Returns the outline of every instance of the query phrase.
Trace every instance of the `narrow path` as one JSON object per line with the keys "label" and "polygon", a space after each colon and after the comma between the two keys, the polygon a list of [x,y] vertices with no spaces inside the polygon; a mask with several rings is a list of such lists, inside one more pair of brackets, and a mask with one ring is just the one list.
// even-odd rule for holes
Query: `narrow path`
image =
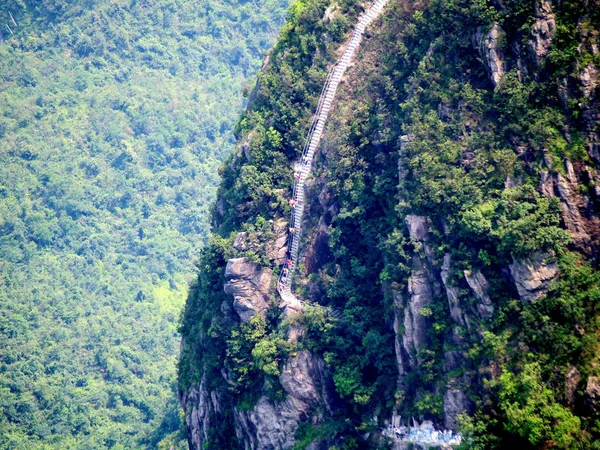
{"label": "narrow path", "polygon": [[297,265],[302,227],[302,222],[305,205],[305,195],[304,186],[307,177],[310,173],[314,156],[320,142],[329,113],[339,84],[351,60],[359,46],[366,28],[381,12],[389,0],[376,0],[361,16],[356,26],[345,50],[336,64],[329,74],[323,88],[311,127],[308,133],[300,162],[295,164],[295,180],[292,198],[293,202],[290,225],[295,231],[289,234],[288,245],[290,256],[289,260],[284,266],[279,278],[277,287],[283,302],[283,306],[289,307],[294,310],[302,310],[302,302],[292,293],[291,288],[293,278]]}
{"label": "narrow path", "polygon": [[[290,226],[295,232],[289,234],[288,242],[289,256],[279,277],[277,288],[282,300],[282,306],[288,311],[301,311],[304,303],[294,295],[291,289],[293,278],[297,265],[305,204],[305,182],[311,171],[313,159],[321,139],[337,88],[351,60],[359,46],[366,28],[381,12],[389,0],[376,0],[360,18],[343,54],[329,73],[323,88],[313,120],[306,139],[301,160],[294,165],[295,177],[292,199],[295,203],[292,207]],[[448,430],[436,430],[431,422],[423,422],[420,426],[413,420],[413,427],[395,426],[396,417],[392,417],[392,424],[383,429],[383,435],[397,442],[417,444],[444,449],[451,449],[460,444],[463,437]]]}

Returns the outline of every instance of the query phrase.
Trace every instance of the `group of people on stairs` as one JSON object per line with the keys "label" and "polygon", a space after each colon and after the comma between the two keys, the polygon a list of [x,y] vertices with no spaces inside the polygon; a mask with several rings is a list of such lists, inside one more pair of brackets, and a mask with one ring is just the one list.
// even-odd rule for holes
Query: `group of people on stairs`
{"label": "group of people on stairs", "polygon": [[329,114],[337,88],[352,58],[360,43],[366,27],[377,17],[389,0],[376,0],[360,18],[353,32],[349,42],[341,57],[330,72],[324,85],[309,133],[306,139],[300,162],[294,172],[294,180],[293,192],[289,202],[291,209],[291,215],[289,225],[288,250],[278,281],[278,290],[285,303],[302,303],[291,293],[291,284],[298,258],[302,221],[304,209],[304,184],[310,172],[314,155],[317,149],[324,130],[324,126]]}

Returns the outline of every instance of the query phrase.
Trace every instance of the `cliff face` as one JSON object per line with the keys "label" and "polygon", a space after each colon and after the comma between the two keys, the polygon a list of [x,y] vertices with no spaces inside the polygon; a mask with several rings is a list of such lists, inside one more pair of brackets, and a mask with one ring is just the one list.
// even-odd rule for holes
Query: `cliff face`
{"label": "cliff face", "polygon": [[[309,419],[317,421],[325,414],[331,412],[332,395],[330,378],[327,373],[323,359],[307,350],[296,350],[268,371],[272,378],[261,385],[260,379],[264,374],[251,374],[257,378],[252,380],[254,398],[243,404],[232,404],[229,393],[223,393],[220,383],[231,382],[240,373],[236,370],[230,372],[228,367],[221,368],[216,385],[211,386],[205,371],[201,372],[200,380],[181,392],[181,403],[186,413],[190,447],[202,449],[204,445],[231,445],[249,449],[269,449],[292,448],[299,423]],[[228,258],[225,267],[222,288],[225,296],[218,312],[219,319],[231,324],[239,323],[251,326],[256,334],[256,322],[265,323],[270,308],[281,308],[285,317],[292,318],[298,312],[290,305],[273,306],[273,270],[253,262],[247,257]],[[267,226],[272,232],[265,244],[266,256],[270,264],[279,264],[285,255],[286,222],[280,220]],[[245,232],[239,232],[233,240],[233,251],[246,251],[257,243]],[[294,346],[298,333],[302,333],[302,326],[292,325],[287,328],[287,335],[280,336],[284,345],[283,339],[287,339],[289,345]],[[228,421],[236,436],[215,436],[215,430],[221,428],[223,423]],[[278,383],[278,394],[273,396],[273,382]],[[240,339],[251,339],[253,336],[243,335]],[[226,351],[226,357],[232,356]]]}
{"label": "cliff face", "polygon": [[433,421],[438,428],[461,429],[470,438],[470,448],[501,448],[512,443],[524,448],[586,448],[597,437],[593,422],[598,419],[598,257],[600,241],[600,179],[598,5],[592,2],[473,5],[439,0],[418,4],[392,1],[367,38],[343,81],[306,192],[308,209],[294,290],[306,306],[282,304],[275,291],[275,279],[285,258],[288,226],[285,220],[294,164],[325,73],[361,8],[356,3],[334,6],[319,2],[292,9],[289,23],[261,75],[249,109],[240,122],[240,150],[227,165],[215,216],[215,240],[200,262],[200,280],[189,298],[181,329],[185,338],[180,366],[180,386],[191,448],[358,448],[380,448],[386,444],[379,431],[391,413]]}

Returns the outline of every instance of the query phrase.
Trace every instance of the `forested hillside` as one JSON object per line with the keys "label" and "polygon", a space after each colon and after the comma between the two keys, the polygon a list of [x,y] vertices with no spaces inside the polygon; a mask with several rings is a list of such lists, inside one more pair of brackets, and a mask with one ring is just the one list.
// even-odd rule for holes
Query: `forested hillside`
{"label": "forested hillside", "polygon": [[232,149],[231,132],[242,104],[242,92],[271,45],[286,14],[285,0],[236,1],[142,0],[8,0],[0,5],[0,449],[27,449],[167,448],[181,444],[175,388],[176,325],[199,248],[208,240],[208,214],[216,189],[218,167]]}

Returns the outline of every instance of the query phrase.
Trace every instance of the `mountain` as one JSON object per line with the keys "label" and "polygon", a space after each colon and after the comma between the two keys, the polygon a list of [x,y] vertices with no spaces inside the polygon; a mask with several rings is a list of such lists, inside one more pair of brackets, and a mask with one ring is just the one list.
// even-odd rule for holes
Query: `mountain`
{"label": "mountain", "polygon": [[[319,128],[312,115],[331,101],[329,71],[347,62],[346,53],[371,5],[354,1],[298,0],[291,5],[288,19],[256,82],[248,107],[237,125],[238,149],[226,163],[213,214],[213,237],[200,256],[200,273],[190,293],[181,323],[183,342],[179,365],[179,386],[190,448],[305,449],[406,448],[406,444],[384,432],[392,417],[430,422],[436,430],[450,429],[463,435],[462,449],[539,448],[597,448],[600,430],[599,316],[600,182],[599,42],[600,4],[594,1],[388,1],[379,17],[368,27],[337,88],[317,153],[306,160],[305,137]],[[293,276],[290,295],[284,277]]]}
{"label": "mountain", "polygon": [[181,441],[175,376],[179,337],[176,330],[199,249],[208,241],[209,211],[219,182],[218,168],[233,149],[232,129],[242,108],[244,85],[254,76],[285,17],[287,3],[273,0],[251,2],[166,0],[8,0],[0,5],[0,449],[34,449],[167,448]]}

